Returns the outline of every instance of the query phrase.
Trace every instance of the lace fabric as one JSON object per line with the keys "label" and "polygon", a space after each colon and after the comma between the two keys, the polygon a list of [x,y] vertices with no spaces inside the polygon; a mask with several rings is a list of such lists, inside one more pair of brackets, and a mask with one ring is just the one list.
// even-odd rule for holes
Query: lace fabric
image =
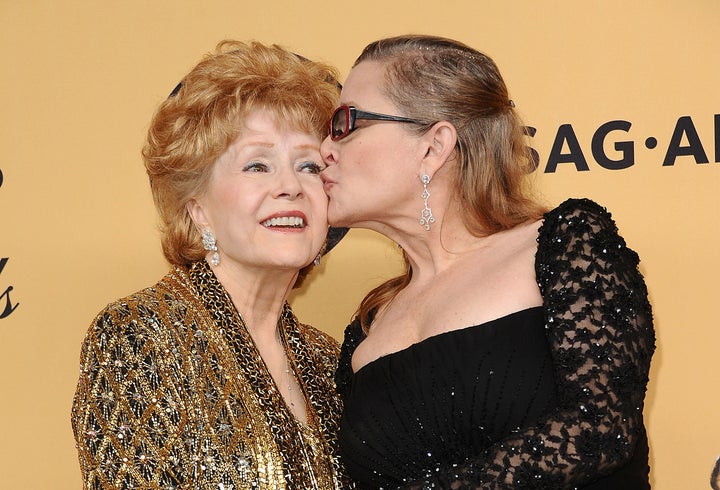
{"label": "lace fabric", "polygon": [[[545,336],[550,347],[557,390],[557,406],[534,424],[514,430],[464,461],[437,461],[426,469],[425,475],[407,475],[413,482],[403,488],[504,489],[543,488],[618,488],[632,479],[627,488],[647,488],[647,446],[642,414],[650,364],[655,342],[651,310],[644,281],[638,269],[639,257],[621,238],[609,213],[591,200],[573,200],[565,202],[546,215],[539,233],[536,260],[536,278],[544,300]],[[351,355],[364,336],[356,323],[347,329],[336,380],[340,392],[347,396],[352,386]]]}

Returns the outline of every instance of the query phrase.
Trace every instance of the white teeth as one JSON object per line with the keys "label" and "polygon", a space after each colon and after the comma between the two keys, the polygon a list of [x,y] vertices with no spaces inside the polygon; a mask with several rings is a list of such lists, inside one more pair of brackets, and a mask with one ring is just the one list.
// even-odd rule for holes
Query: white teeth
{"label": "white teeth", "polygon": [[266,227],[273,227],[277,226],[284,227],[303,227],[305,224],[303,219],[299,217],[278,217],[276,218],[272,218],[261,223]]}

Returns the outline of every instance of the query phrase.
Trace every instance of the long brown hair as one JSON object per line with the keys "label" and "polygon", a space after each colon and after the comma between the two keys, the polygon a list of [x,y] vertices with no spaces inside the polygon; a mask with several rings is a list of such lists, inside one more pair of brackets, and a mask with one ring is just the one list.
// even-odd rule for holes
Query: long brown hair
{"label": "long brown hair", "polygon": [[[540,218],[546,209],[530,197],[525,178],[535,167],[525,132],[525,127],[509,97],[508,90],[496,65],[490,57],[460,42],[445,38],[420,35],[406,35],[375,41],[367,46],[355,62],[355,66],[364,61],[381,62],[386,68],[384,84],[380,89],[395,105],[403,116],[428,124],[415,126],[418,132],[426,131],[435,121],[449,121],[457,130],[455,190],[463,210],[462,219],[469,232],[477,236],[484,236],[511,228],[528,220]],[[380,285],[369,293],[362,302],[358,312],[364,329],[368,329],[372,312],[390,301],[411,280],[412,272],[405,255],[405,273]]]}

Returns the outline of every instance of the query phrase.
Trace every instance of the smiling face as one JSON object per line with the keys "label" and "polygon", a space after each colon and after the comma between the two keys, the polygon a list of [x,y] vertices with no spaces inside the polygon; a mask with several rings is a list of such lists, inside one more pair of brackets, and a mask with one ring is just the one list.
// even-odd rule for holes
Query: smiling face
{"label": "smiling face", "polygon": [[[329,136],[322,142],[321,151],[327,167],[323,172],[323,179],[329,199],[328,217],[331,225],[358,227],[380,230],[384,225],[394,225],[396,221],[405,219],[423,206],[419,196],[422,190],[419,178],[419,163],[424,153],[420,139],[410,133],[404,123],[358,119],[355,131],[339,141],[332,141]],[[353,105],[360,110],[400,116],[399,111],[381,91],[386,67],[381,63],[373,61],[364,61],[352,69],[342,89],[340,104]]]}
{"label": "smiling face", "polygon": [[319,174],[324,166],[319,151],[319,139],[313,135],[277,125],[274,115],[265,109],[256,109],[245,115],[239,136],[214,164],[209,183],[203,194],[188,203],[188,209],[199,231],[209,229],[215,234],[220,260],[220,267],[238,266],[245,269],[299,269],[311,263],[321,249],[327,233],[327,200]]}

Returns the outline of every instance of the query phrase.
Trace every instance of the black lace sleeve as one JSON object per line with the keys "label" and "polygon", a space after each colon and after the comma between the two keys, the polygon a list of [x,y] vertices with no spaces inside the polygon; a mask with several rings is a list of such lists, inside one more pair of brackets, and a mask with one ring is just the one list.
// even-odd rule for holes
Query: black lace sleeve
{"label": "black lace sleeve", "polygon": [[365,337],[361,327],[359,318],[357,317],[345,328],[344,336],[337,368],[335,374],[335,379],[336,389],[342,400],[345,401],[350,391],[353,373],[351,364],[352,356],[356,348]]}
{"label": "black lace sleeve", "polygon": [[608,212],[590,200],[569,200],[546,215],[538,237],[539,245],[536,260],[536,275],[544,300],[547,338],[552,348],[560,403],[558,408],[534,427],[520,429],[472,460],[448,467],[432,469],[431,477],[406,488],[493,489],[550,488],[555,489],[581,486],[616,470],[632,456],[636,442],[644,433],[642,413],[651,357],[654,350],[654,332],[645,283],[637,267],[639,260],[637,254],[626,246]]}

